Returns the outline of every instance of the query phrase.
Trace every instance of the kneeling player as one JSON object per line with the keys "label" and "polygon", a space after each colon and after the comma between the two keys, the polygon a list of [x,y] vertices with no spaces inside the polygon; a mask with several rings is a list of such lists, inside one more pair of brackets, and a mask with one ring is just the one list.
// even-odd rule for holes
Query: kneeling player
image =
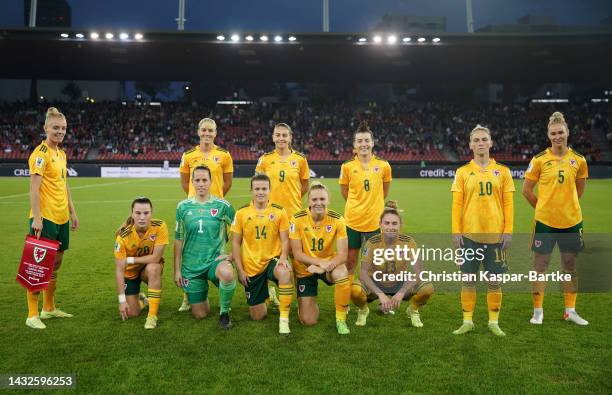
{"label": "kneeling player", "polygon": [[236,285],[235,277],[230,257],[224,254],[224,249],[227,238],[227,227],[234,219],[234,209],[228,202],[210,194],[211,178],[211,173],[209,168],[205,166],[197,166],[192,173],[191,181],[195,191],[195,196],[184,200],[178,204],[176,212],[176,225],[174,247],[174,277],[176,285],[182,288],[186,294],[191,307],[192,315],[198,320],[206,317],[210,311],[208,296],[209,280],[219,288],[219,302],[220,306],[219,325],[223,330],[229,330],[232,325],[229,314],[232,299]]}
{"label": "kneeling player", "polygon": [[350,333],[346,322],[346,318],[351,289],[346,264],[348,246],[345,220],[340,214],[327,208],[329,204],[329,193],[326,187],[319,183],[312,183],[309,189],[308,196],[309,208],[295,213],[291,219],[289,236],[294,257],[294,270],[297,278],[296,282],[298,287],[297,292],[300,321],[305,325],[309,326],[317,324],[319,314],[319,310],[316,299],[319,278],[328,285],[335,285],[334,292],[334,298],[336,310],[336,325],[338,333],[344,335]]}
{"label": "kneeling player", "polygon": [[144,280],[148,285],[149,310],[144,329],[154,329],[157,325],[157,315],[159,307],[161,294],[161,277],[164,263],[163,254],[168,241],[168,229],[163,220],[152,219],[152,203],[147,197],[139,197],[132,202],[132,213],[121,228],[117,231],[115,247],[116,277],[120,316],[123,320],[140,315],[141,308],[139,301],[140,283]]}
{"label": "kneeling player", "polygon": [[[418,310],[421,306],[425,305],[433,293],[433,285],[429,282],[423,282],[418,280],[421,269],[420,260],[415,262],[412,253],[417,247],[416,242],[409,236],[400,233],[402,221],[395,201],[388,201],[380,219],[381,234],[372,236],[365,244],[362,255],[360,275],[361,284],[352,284],[352,301],[359,307],[357,320],[354,325],[365,326],[369,311],[368,304],[378,298],[382,312],[389,312],[399,308],[402,300],[411,301],[406,313],[410,316],[412,327],[423,327]],[[383,264],[377,264],[373,258],[376,250],[395,249],[399,246],[402,251],[406,247],[411,253],[404,259],[385,260]],[[413,281],[407,277],[405,281],[389,281],[387,275],[405,275],[413,263]]]}
{"label": "kneeling player", "polygon": [[233,233],[232,242],[232,248],[238,274],[239,280],[245,288],[251,319],[256,320],[263,320],[267,314],[266,300],[269,296],[268,292],[267,281],[271,280],[279,284],[280,303],[279,308],[280,312],[279,329],[279,334],[289,334],[289,312],[294,289],[291,277],[291,270],[287,259],[289,248],[288,230],[289,226],[287,214],[281,206],[269,202],[270,188],[270,178],[264,174],[257,174],[251,178],[251,186],[252,202],[237,211],[231,229]]}

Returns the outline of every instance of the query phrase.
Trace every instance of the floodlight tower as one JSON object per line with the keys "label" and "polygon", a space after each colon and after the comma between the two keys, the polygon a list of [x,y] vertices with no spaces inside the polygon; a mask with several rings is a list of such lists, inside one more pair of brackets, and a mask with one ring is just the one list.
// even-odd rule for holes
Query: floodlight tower
{"label": "floodlight tower", "polygon": [[469,33],[473,33],[474,31],[474,26],[472,4],[472,0],[466,0],[466,6],[467,26],[467,32]]}
{"label": "floodlight tower", "polygon": [[323,32],[329,32],[329,0],[323,0]]}
{"label": "floodlight tower", "polygon": [[178,29],[180,31],[184,30],[184,25],[186,20],[185,17],[185,0],[179,0],[179,3],[178,16],[175,20],[177,21]]}

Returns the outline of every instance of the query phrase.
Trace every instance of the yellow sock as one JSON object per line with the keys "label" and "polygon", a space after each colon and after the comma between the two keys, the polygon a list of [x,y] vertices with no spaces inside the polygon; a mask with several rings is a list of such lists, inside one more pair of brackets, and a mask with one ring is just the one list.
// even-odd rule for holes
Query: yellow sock
{"label": "yellow sock", "polygon": [[575,308],[577,296],[577,293],[566,293],[568,292],[564,293],[564,300],[565,308]]}
{"label": "yellow sock", "polygon": [[43,309],[46,311],[51,311],[55,310],[55,294],[57,283],[57,271],[53,271],[51,277],[48,288],[43,291]]}
{"label": "yellow sock", "polygon": [[278,294],[280,304],[279,306],[280,318],[284,318],[288,319],[289,317],[290,307],[292,302],[294,290],[293,284],[280,284],[278,287]]}
{"label": "yellow sock", "polygon": [[487,302],[489,318],[489,322],[498,322],[499,318],[500,309],[502,300],[502,292],[500,288],[495,290],[488,290],[487,295]]}
{"label": "yellow sock", "polygon": [[39,294],[38,292],[34,293],[27,291],[27,295],[28,314],[28,318],[30,318],[35,317],[39,315],[38,308],[38,300]]}
{"label": "yellow sock", "polygon": [[461,294],[461,302],[463,313],[463,321],[473,321],[473,314],[475,309],[476,299],[477,294],[476,293],[476,289],[472,288],[462,287]]}
{"label": "yellow sock", "polygon": [[532,296],[533,300],[533,307],[536,308],[542,308],[543,306],[544,295],[544,291],[541,291],[537,292],[533,292]]}
{"label": "yellow sock", "polygon": [[336,311],[336,321],[346,321],[348,305],[351,295],[351,282],[348,277],[335,281],[334,294],[334,299]]}
{"label": "yellow sock", "polygon": [[155,318],[158,314],[159,306],[160,305],[161,293],[163,291],[155,289],[149,288],[148,287],[147,293],[147,297],[149,302],[149,306],[148,317],[155,316]]}
{"label": "yellow sock", "polygon": [[410,307],[412,311],[417,311],[421,306],[425,305],[433,293],[433,286],[430,282],[417,290],[417,292],[410,300]]}
{"label": "yellow sock", "polygon": [[351,299],[354,304],[360,309],[366,308],[367,304],[367,296],[365,292],[359,283],[353,283],[351,287]]}

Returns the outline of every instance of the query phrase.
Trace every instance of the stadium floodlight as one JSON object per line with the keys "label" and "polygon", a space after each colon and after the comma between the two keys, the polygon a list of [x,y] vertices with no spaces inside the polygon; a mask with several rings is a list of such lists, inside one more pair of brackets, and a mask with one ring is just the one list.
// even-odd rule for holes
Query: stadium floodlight
{"label": "stadium floodlight", "polygon": [[248,35],[244,38],[248,41],[253,41],[254,39],[255,38],[251,35]]}
{"label": "stadium floodlight", "polygon": [[268,36],[264,35],[262,35],[261,37],[260,35],[260,40],[266,42],[269,40]]}
{"label": "stadium floodlight", "polygon": [[360,37],[358,40],[358,42],[362,42],[363,44],[363,42],[367,42],[367,38],[364,37]]}
{"label": "stadium floodlight", "polygon": [[238,42],[240,40],[240,36],[237,34],[233,34],[232,36],[231,34],[230,40],[234,42]]}
{"label": "stadium floodlight", "polygon": [[78,33],[74,36],[79,39],[83,39],[84,38],[84,34],[80,33]]}
{"label": "stadium floodlight", "polygon": [[397,42],[397,37],[394,35],[392,35],[387,37],[387,43],[390,44],[396,44]]}
{"label": "stadium floodlight", "polygon": [[105,38],[110,40],[114,38],[114,34],[109,32],[105,34]]}
{"label": "stadium floodlight", "polygon": [[419,37],[417,41],[420,43],[422,43],[426,41],[427,40],[423,37]]}
{"label": "stadium floodlight", "polygon": [[138,40],[142,40],[143,38],[143,34],[141,33],[136,33],[134,36],[135,39]]}
{"label": "stadium floodlight", "polygon": [[404,37],[402,40],[402,42],[407,43],[411,41],[411,37]]}
{"label": "stadium floodlight", "polygon": [[298,39],[294,36],[291,36],[287,39],[291,42],[293,42],[297,40]]}
{"label": "stadium floodlight", "polygon": [[130,36],[126,33],[121,33],[120,36],[119,36],[121,40],[127,40],[129,37]]}
{"label": "stadium floodlight", "polygon": [[373,39],[374,43],[377,43],[378,44],[382,42],[382,37],[380,36],[374,36]]}
{"label": "stadium floodlight", "polygon": [[277,42],[281,42],[283,40],[282,36],[278,35],[277,34],[274,38],[274,41]]}
{"label": "stadium floodlight", "polygon": [[438,37],[435,37],[431,40],[433,41],[431,42],[438,43],[442,40]]}
{"label": "stadium floodlight", "polygon": [[225,36],[221,35],[219,35],[215,38],[220,41],[224,41],[225,40]]}
{"label": "stadium floodlight", "polygon": [[44,96],[40,96],[40,100],[44,100]]}
{"label": "stadium floodlight", "polygon": [[69,38],[69,34],[67,33],[62,33],[59,35],[63,38]]}
{"label": "stadium floodlight", "polygon": [[94,40],[97,40],[99,38],[99,34],[96,32],[91,32],[90,34],[90,38]]}

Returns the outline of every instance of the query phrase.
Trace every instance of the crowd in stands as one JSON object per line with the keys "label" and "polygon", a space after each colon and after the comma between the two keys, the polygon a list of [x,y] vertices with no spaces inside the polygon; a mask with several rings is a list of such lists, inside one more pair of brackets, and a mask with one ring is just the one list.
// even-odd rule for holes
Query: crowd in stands
{"label": "crowd in stands", "polygon": [[[236,160],[256,160],[262,153],[273,149],[271,135],[274,123],[285,122],[292,126],[294,148],[307,154],[310,161],[346,159],[352,157],[352,136],[361,120],[367,120],[375,135],[377,155],[392,161],[453,160],[465,161],[471,157],[468,142],[469,131],[478,124],[490,127],[494,141],[493,156],[501,161],[526,161],[549,145],[545,133],[548,118],[554,110],[563,111],[570,126],[570,145],[592,162],[600,157],[600,148],[591,145],[591,128],[597,127],[611,133],[612,108],[603,104],[576,105],[510,104],[464,104],[443,102],[388,104],[340,104],[332,105],[255,103],[245,106],[218,106],[209,108],[185,102],[166,103],[156,106],[144,104],[114,102],[110,103],[54,103],[68,118],[68,132],[63,144],[70,160],[84,160],[91,149],[97,150],[96,160],[178,160],[183,152],[198,143],[196,132],[198,121],[204,117],[213,117],[219,126],[216,144],[229,150]],[[44,138],[43,123],[48,103],[20,103],[0,103],[0,159],[25,159],[36,145]]]}

